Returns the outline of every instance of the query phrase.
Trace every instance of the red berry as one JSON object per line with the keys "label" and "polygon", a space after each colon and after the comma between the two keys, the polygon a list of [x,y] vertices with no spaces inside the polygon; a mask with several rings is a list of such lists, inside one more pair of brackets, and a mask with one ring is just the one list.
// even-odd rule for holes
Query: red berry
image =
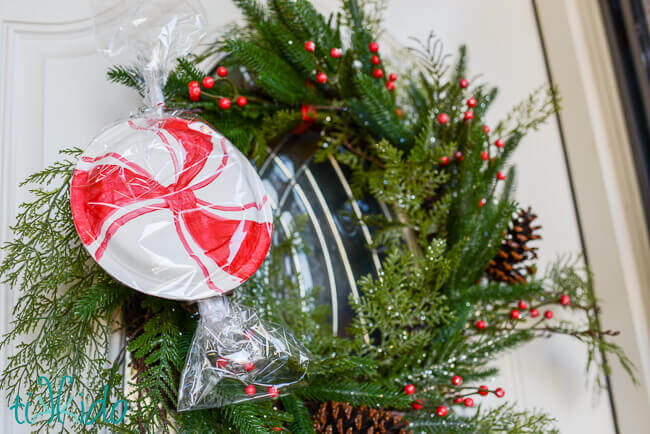
{"label": "red berry", "polygon": [[256,392],[256,389],[254,385],[247,385],[245,389],[245,393],[249,396],[253,396]]}
{"label": "red berry", "polygon": [[379,78],[383,77],[384,73],[382,69],[378,68],[376,68],[373,72],[373,74],[375,78]]}
{"label": "red berry", "polygon": [[505,392],[504,389],[499,387],[494,391],[495,395],[499,398],[503,398],[505,396]]}
{"label": "red berry", "polygon": [[460,162],[461,161],[464,159],[462,152],[458,151],[456,151],[454,155],[455,159]]}
{"label": "red berry", "polygon": [[510,316],[511,318],[516,320],[520,318],[521,314],[519,310],[515,309],[512,309],[510,313]]}
{"label": "red berry", "polygon": [[462,384],[462,377],[458,375],[454,375],[451,381],[453,385],[458,385]]}
{"label": "red berry", "polygon": [[503,172],[499,171],[498,171],[496,176],[497,180],[505,180],[506,176]]}
{"label": "red berry", "polygon": [[228,72],[226,68],[222,66],[221,66],[217,68],[217,75],[220,77],[224,77],[226,76]]}
{"label": "red berry", "polygon": [[439,123],[445,125],[443,124],[447,124],[449,121],[449,115],[448,115],[445,113],[440,113],[437,118]]}
{"label": "red berry", "polygon": [[503,139],[500,138],[495,141],[495,146],[498,148],[500,148],[504,147],[505,143]]}
{"label": "red berry", "polygon": [[518,303],[518,308],[522,310],[524,310],[528,308],[528,306],[526,302],[522,300],[521,299]]}
{"label": "red berry", "polygon": [[534,318],[538,316],[539,314],[539,313],[538,309],[534,308],[533,308],[531,309],[530,310],[530,316]]}
{"label": "red berry", "polygon": [[462,88],[467,88],[469,85],[469,83],[467,79],[463,78],[459,80],[459,86]]}
{"label": "red berry", "polygon": [[199,85],[198,81],[190,81],[188,84],[188,89],[197,88],[199,87]]}
{"label": "red berry", "polygon": [[395,87],[395,83],[393,81],[390,81],[386,82],[386,87],[389,91],[393,91]]}
{"label": "red berry", "polygon": [[485,328],[486,326],[486,322],[483,320],[478,320],[476,323],[476,328],[480,330],[486,329]]}
{"label": "red berry", "polygon": [[466,407],[473,407],[474,403],[473,399],[469,397],[466,397],[463,402]]}
{"label": "red berry", "polygon": [[396,115],[400,117],[403,116],[403,112],[400,108],[396,108],[395,111]]}
{"label": "red berry", "polygon": [[418,399],[419,400],[414,401],[411,405],[414,410],[420,410],[423,408],[422,401]]}
{"label": "red berry", "polygon": [[489,155],[487,151],[482,151],[480,155],[481,160],[486,161],[489,159]]}
{"label": "red berry", "polygon": [[444,156],[440,158],[440,164],[443,165],[443,166],[448,164],[450,160],[449,157],[445,156]]}
{"label": "red berry", "polygon": [[219,107],[225,110],[229,108],[231,104],[231,101],[227,98],[224,97],[219,100]]}
{"label": "red berry", "polygon": [[469,110],[467,110],[464,114],[464,120],[472,120],[474,118],[474,114],[473,111]]}
{"label": "red berry", "polygon": [[306,51],[310,52],[314,52],[315,48],[315,43],[312,41],[306,41],[304,46]]}
{"label": "red berry", "polygon": [[373,55],[371,58],[371,63],[375,65],[379,65],[381,62],[381,61],[378,55]]}
{"label": "red berry", "polygon": [[478,390],[479,395],[484,396],[488,395],[489,391],[488,387],[484,385],[481,385]]}
{"label": "red berry", "polygon": [[409,384],[404,387],[404,391],[406,395],[410,395],[415,393],[415,387],[413,384]]}
{"label": "red berry", "polygon": [[483,132],[487,134],[491,131],[489,126],[487,125],[483,125],[482,128]]}
{"label": "red berry", "polygon": [[563,306],[569,305],[571,301],[570,297],[566,294],[563,294],[560,298],[559,300],[560,304],[565,305]]}
{"label": "red berry", "polygon": [[197,86],[189,88],[189,95],[191,100],[194,101],[199,101],[201,93],[201,91],[200,87]]}
{"label": "red berry", "polygon": [[269,386],[267,390],[267,392],[271,398],[276,398],[279,394],[279,393],[278,389],[274,386]]}
{"label": "red berry", "polygon": [[481,208],[485,206],[487,202],[485,198],[481,198],[483,199],[480,199],[478,206]]}
{"label": "red berry", "polygon": [[221,357],[219,357],[216,361],[216,366],[219,368],[224,368],[227,366],[228,360],[228,359]]}
{"label": "red berry", "polygon": [[379,47],[378,43],[373,41],[369,45],[369,50],[374,53],[378,52],[379,48]]}
{"label": "red berry", "polygon": [[252,371],[255,367],[254,363],[252,362],[245,362],[243,366],[246,371],[248,372]]}
{"label": "red berry", "polygon": [[545,311],[544,315],[546,319],[552,319],[553,317],[553,312],[550,310],[546,310],[548,311]]}
{"label": "red berry", "polygon": [[322,84],[326,83],[328,78],[326,74],[322,72],[318,74],[316,79],[318,83]]}
{"label": "red berry", "polygon": [[463,402],[463,398],[459,396],[454,399],[454,403],[458,404]]}
{"label": "red berry", "polygon": [[208,76],[207,76],[203,78],[202,83],[203,87],[206,89],[211,89],[214,85],[214,80],[212,77]]}
{"label": "red berry", "polygon": [[332,48],[330,51],[330,55],[331,57],[336,59],[340,58],[341,54],[341,50],[338,48]]}
{"label": "red berry", "polygon": [[472,97],[468,99],[466,104],[467,104],[468,107],[471,108],[475,107],[477,104],[477,100],[473,97]]}
{"label": "red berry", "polygon": [[242,107],[246,106],[247,102],[248,102],[246,97],[242,96],[239,96],[236,101],[237,104],[241,107]]}
{"label": "red berry", "polygon": [[393,73],[389,74],[389,80],[392,81],[396,81],[398,78],[397,74]]}
{"label": "red berry", "polygon": [[271,430],[280,432],[284,430],[280,427],[272,427]]}
{"label": "red berry", "polygon": [[443,417],[447,415],[448,411],[447,407],[441,405],[437,407],[436,412],[438,416]]}

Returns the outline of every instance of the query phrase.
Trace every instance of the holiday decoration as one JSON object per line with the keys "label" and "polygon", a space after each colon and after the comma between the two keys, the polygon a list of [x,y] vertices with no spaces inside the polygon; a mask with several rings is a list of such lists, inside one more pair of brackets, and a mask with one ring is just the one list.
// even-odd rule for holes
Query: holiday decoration
{"label": "holiday decoration", "polygon": [[[179,411],[218,407],[254,398],[269,397],[278,397],[280,389],[301,380],[306,374],[310,358],[309,353],[298,341],[279,326],[263,322],[255,312],[230,303],[223,297],[214,297],[199,303],[200,320],[190,348],[180,382],[178,404]],[[247,384],[242,393],[242,384]]]}
{"label": "holiday decoration", "polygon": [[221,294],[239,285],[257,270],[269,248],[272,229],[270,207],[261,182],[244,156],[221,135],[201,121],[175,117],[153,118],[133,118],[118,123],[95,138],[82,156],[72,179],[71,192],[71,210],[79,236],[93,258],[115,278],[140,291],[167,298],[194,300]]}
{"label": "holiday decoration", "polygon": [[358,432],[369,433],[385,433],[408,434],[412,432],[409,428],[409,422],[403,418],[403,416],[390,410],[369,408],[365,406],[355,407],[347,403],[335,402],[323,402],[315,411],[313,418],[313,427],[316,432],[325,433],[354,433]]}
{"label": "holiday decoration", "polygon": [[530,243],[542,237],[537,233],[542,227],[533,223],[537,219],[537,215],[533,214],[530,208],[519,210],[517,214],[513,217],[499,251],[495,257],[490,261],[486,271],[490,278],[497,281],[512,283],[519,283],[526,282],[526,277],[534,274],[534,268],[530,265],[532,260],[537,259],[537,247],[530,246]]}
{"label": "holiday decoration", "polygon": [[[175,172],[171,154],[163,146],[150,162],[129,154],[103,163],[138,174],[137,190],[151,188],[161,166],[170,179],[155,181],[163,187],[177,187],[151,202],[174,204],[133,218],[109,236],[107,250],[127,229],[154,217],[164,219],[176,211],[209,213],[230,220],[272,225],[271,249],[259,268],[227,297],[216,297],[196,303],[153,296],[130,289],[100,267],[77,236],[70,209],[71,181],[82,150],[66,150],[61,161],[26,179],[39,193],[20,210],[0,270],[4,282],[19,291],[12,329],[2,343],[21,342],[0,377],[4,390],[25,390],[36,403],[38,388],[29,384],[45,370],[60,378],[74,371],[88,378],[73,393],[101,395],[108,381],[112,399],[128,399],[130,411],[121,429],[139,432],[501,432],[553,432],[553,418],[509,403],[496,406],[475,404],[512,393],[478,386],[501,367],[501,354],[535,340],[560,333],[585,343],[591,363],[617,360],[631,375],[634,369],[612,338],[617,332],[601,329],[589,277],[575,261],[555,261],[545,273],[536,273],[536,257],[518,260],[516,220],[515,175],[507,166],[522,137],[556,113],[555,89],[541,89],[495,123],[494,136],[484,125],[496,92],[484,83],[470,87],[465,48],[452,66],[434,37],[397,56],[379,58],[379,3],[348,0],[331,19],[320,14],[307,0],[262,2],[237,0],[247,23],[201,45],[196,55],[187,55],[185,38],[169,46],[166,32],[157,46],[179,51],[163,71],[143,68],[148,57],[136,57],[135,63],[112,67],[108,77],[143,94],[148,108],[135,117],[138,125],[167,127],[165,120],[189,122],[187,127],[205,125],[216,160],[204,164],[214,175],[222,160],[221,135],[256,167],[268,201],[240,211],[205,209],[195,198],[223,208],[226,198],[209,192],[220,185],[225,171],[202,189]],[[191,12],[194,0],[181,0],[172,5],[180,18],[170,29],[193,27],[202,20]],[[115,320],[125,342],[113,359],[107,355]],[[203,249],[192,240],[180,259],[196,267],[190,253],[202,255]],[[170,12],[151,1],[135,3],[149,13]],[[180,172],[197,154],[175,153]],[[392,80],[386,65],[402,65],[399,81]],[[272,208],[274,221],[247,217]],[[162,131],[174,150],[186,142]],[[550,312],[559,306],[568,315],[559,322]],[[164,145],[161,137],[147,129],[138,131]],[[152,176],[146,177],[129,164],[133,159]],[[172,222],[170,244],[180,240]],[[134,31],[132,47],[143,46]],[[223,261],[207,263],[222,272]],[[138,15],[131,8],[125,12],[133,21]],[[136,20],[138,25],[149,26],[154,20]],[[513,278],[506,264],[524,278]],[[202,173],[187,177],[202,183]],[[136,203],[141,212],[151,203]],[[193,235],[208,238],[213,231]],[[111,35],[124,27],[112,26]]]}

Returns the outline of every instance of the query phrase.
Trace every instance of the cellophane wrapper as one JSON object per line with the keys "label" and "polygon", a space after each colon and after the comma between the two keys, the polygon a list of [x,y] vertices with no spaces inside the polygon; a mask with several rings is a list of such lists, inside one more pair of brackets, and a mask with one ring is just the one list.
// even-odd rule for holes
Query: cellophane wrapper
{"label": "cellophane wrapper", "polygon": [[203,35],[204,20],[198,0],[92,0],[96,13],[96,34],[100,50],[129,68],[143,97],[144,106],[127,118],[117,121],[98,134],[81,156],[71,181],[71,209],[79,236],[91,256],[112,276],[123,283],[145,294],[182,301],[199,301],[200,320],[181,378],[177,408],[181,411],[213,407],[264,397],[274,398],[286,387],[301,380],[307,372],[310,355],[292,335],[281,327],[262,321],[253,310],[231,303],[225,294],[237,288],[259,268],[270,247],[273,227],[271,204],[261,180],[247,158],[222,135],[193,112],[166,110],[163,91],[166,79],[180,57],[186,56]]}
{"label": "cellophane wrapper", "polygon": [[307,373],[311,355],[304,346],[281,326],[261,320],[254,311],[230,302],[227,297],[217,297],[199,302],[200,320],[190,348],[180,382],[178,404],[179,411],[217,407],[260,398],[274,398],[283,393],[286,387],[301,381]]}

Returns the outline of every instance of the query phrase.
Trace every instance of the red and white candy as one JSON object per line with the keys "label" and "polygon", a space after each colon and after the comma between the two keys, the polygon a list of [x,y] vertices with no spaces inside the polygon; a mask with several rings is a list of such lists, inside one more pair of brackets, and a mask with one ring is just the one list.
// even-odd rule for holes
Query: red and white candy
{"label": "red and white candy", "polygon": [[133,118],[117,123],[97,136],[83,154],[74,173],[71,188],[71,206],[75,225],[83,243],[93,258],[110,274],[123,283],[147,294],[173,299],[196,300],[220,294],[238,286],[256,271],[267,254],[272,235],[272,211],[261,180],[248,160],[224,137],[202,121],[177,117]]}

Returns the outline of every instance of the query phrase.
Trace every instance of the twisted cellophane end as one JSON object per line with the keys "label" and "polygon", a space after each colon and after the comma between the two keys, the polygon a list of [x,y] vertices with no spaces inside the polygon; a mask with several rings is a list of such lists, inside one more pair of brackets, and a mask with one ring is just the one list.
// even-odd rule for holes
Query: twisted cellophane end
{"label": "twisted cellophane end", "polygon": [[256,312],[233,303],[225,295],[199,301],[200,320],[183,370],[179,391],[178,410],[183,411],[219,407],[244,401],[265,398],[275,398],[289,386],[298,382],[306,375],[311,355],[291,334],[278,325],[261,320]]}

